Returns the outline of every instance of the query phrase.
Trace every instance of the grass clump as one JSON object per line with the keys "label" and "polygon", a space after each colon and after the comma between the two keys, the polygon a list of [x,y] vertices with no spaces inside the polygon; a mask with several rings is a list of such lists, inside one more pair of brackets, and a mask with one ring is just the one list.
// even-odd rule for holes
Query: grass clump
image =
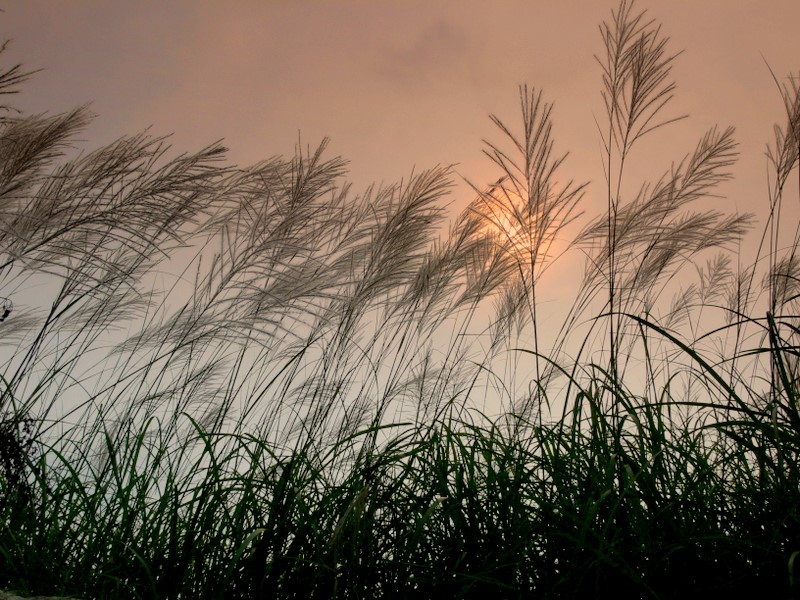
{"label": "grass clump", "polygon": [[[600,29],[606,53],[602,57],[607,211],[587,222],[564,247],[555,244],[581,216],[584,184],[559,184],[566,157],[555,153],[550,107],[539,92],[521,87],[522,134],[493,116],[506,144],[487,142],[486,151],[501,173],[494,186],[472,186],[476,197],[441,236],[451,172],[447,167],[419,172],[400,183],[354,194],[344,182],[345,162],[325,157],[325,144],[244,168],[226,165],[221,145],[171,158],[165,140],[135,135],[89,153],[70,152],[70,142],[90,118],[85,108],[57,116],[23,116],[6,110],[0,120],[0,260],[3,366],[0,399],[0,588],[27,594],[71,594],[87,598],[418,597],[703,597],[721,591],[776,597],[797,596],[800,546],[798,236],[786,223],[784,200],[798,166],[800,91],[795,80],[782,88],[787,118],[771,146],[770,211],[754,266],[734,272],[728,249],[752,227],[753,217],[691,208],[728,178],[737,153],[733,129],[712,129],[657,182],[631,188],[630,163],[636,144],[675,120],[665,114],[674,91],[668,42],[656,24],[624,1]],[[559,246],[588,256],[582,284],[552,348],[543,348],[537,292]],[[13,92],[26,76],[17,66],[0,73],[0,92]],[[488,327],[481,319],[493,299],[494,309]]]}

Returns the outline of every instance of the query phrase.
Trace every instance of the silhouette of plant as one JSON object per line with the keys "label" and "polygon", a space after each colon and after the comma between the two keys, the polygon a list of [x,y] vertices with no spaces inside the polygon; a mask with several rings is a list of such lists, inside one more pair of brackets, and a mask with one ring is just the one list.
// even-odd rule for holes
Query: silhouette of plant
{"label": "silhouette of plant", "polygon": [[[493,186],[472,185],[475,197],[447,228],[443,199],[453,190],[451,168],[439,166],[356,194],[345,181],[346,161],[327,157],[327,142],[245,167],[229,166],[220,143],[191,154],[174,155],[166,139],[140,133],[88,152],[74,140],[92,118],[85,106],[64,114],[31,116],[0,106],[0,365],[0,587],[30,594],[55,591],[89,597],[541,597],[682,597],[723,591],[779,598],[796,592],[800,528],[800,398],[797,231],[786,242],[787,184],[799,161],[800,90],[795,79],[781,88],[787,116],[769,149],[773,169],[768,220],[754,266],[739,268],[726,251],[750,229],[753,217],[694,208],[728,179],[737,154],[733,128],[712,128],[658,180],[632,187],[631,161],[641,140],[676,120],[665,115],[675,89],[667,39],[657,24],[624,0],[601,27],[604,122],[599,126],[604,152],[606,208],[568,239],[586,186],[564,177],[565,155],[556,154],[551,109],[540,91],[520,87],[521,129],[492,115],[502,140],[485,142],[485,152],[500,172]],[[582,251],[587,267],[553,347],[545,348],[540,328],[542,275],[566,251]],[[12,93],[27,75],[18,65],[0,73],[0,94]],[[530,360],[534,373],[515,368]]]}

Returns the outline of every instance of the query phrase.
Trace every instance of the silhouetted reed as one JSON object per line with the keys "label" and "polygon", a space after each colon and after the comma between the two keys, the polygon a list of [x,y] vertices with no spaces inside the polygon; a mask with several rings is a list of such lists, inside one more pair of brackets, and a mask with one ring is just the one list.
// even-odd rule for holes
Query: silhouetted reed
{"label": "silhouetted reed", "polygon": [[[753,266],[738,267],[729,254],[752,227],[755,217],[693,207],[729,179],[737,154],[733,128],[712,128],[656,182],[636,182],[629,162],[640,140],[670,125],[674,58],[659,26],[625,0],[600,29],[604,47],[600,62],[606,116],[599,126],[604,152],[606,211],[580,224],[584,185],[563,176],[569,164],[555,149],[552,109],[538,89],[520,87],[521,129],[492,115],[502,141],[485,141],[485,152],[499,171],[494,185],[471,184],[472,201],[448,225],[444,199],[454,189],[448,166],[413,173],[398,184],[351,191],[343,159],[326,157],[326,142],[244,168],[228,165],[221,144],[174,157],[166,139],[137,134],[93,151],[79,151],[74,140],[92,118],[85,107],[60,115],[23,115],[3,106],[0,121],[0,291],[6,311],[0,325],[3,367],[0,403],[0,588],[26,593],[68,593],[87,598],[418,597],[692,597],[725,591],[773,597],[796,596],[800,532],[798,304],[800,293],[796,215],[783,203],[799,161],[800,89],[795,78],[780,88],[787,112],[770,148],[769,216]],[[555,341],[544,347],[538,289],[564,252],[584,253],[586,271]],[[12,93],[28,76],[17,65],[0,73],[0,94]]]}

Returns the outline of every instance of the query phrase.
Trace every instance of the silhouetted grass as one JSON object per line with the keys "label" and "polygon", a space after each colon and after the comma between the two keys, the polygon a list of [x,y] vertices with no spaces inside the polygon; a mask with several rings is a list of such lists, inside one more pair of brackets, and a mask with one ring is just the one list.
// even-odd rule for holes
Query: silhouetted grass
{"label": "silhouetted grass", "polygon": [[[629,199],[628,158],[638,140],[675,120],[663,114],[675,89],[668,44],[657,25],[624,1],[600,29],[606,52],[600,61],[608,121],[602,126],[608,208],[559,248],[587,255],[585,276],[553,348],[542,348],[536,292],[558,239],[580,215],[583,184],[563,183],[564,157],[555,153],[550,112],[540,93],[521,87],[522,133],[493,116],[509,148],[487,141],[487,153],[502,172],[495,186],[473,186],[477,196],[441,235],[451,171],[442,167],[414,174],[402,183],[355,194],[344,184],[345,162],[324,157],[325,143],[243,169],[227,166],[221,146],[171,158],[165,140],[135,135],[89,153],[67,152],[89,116],[85,109],[51,117],[5,114],[0,121],[0,272],[5,317],[0,324],[4,356],[0,416],[0,588],[27,594],[72,594],[86,598],[389,598],[402,597],[685,598],[729,593],[761,597],[797,597],[800,553],[800,381],[798,232],[780,221],[787,185],[799,164],[800,90],[795,79],[782,88],[787,120],[771,144],[770,214],[754,266],[735,272],[727,251],[752,225],[752,217],[691,208],[728,178],[737,153],[732,129],[708,131],[690,153]],[[0,74],[0,92],[9,93],[26,78],[18,65]],[[482,320],[484,305],[495,301],[488,327]],[[506,366],[532,364],[530,373]]]}

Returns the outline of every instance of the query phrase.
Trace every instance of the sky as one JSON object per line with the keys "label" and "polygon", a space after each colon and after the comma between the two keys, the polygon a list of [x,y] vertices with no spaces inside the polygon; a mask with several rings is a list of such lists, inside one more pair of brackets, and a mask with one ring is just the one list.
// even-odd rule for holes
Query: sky
{"label": "sky", "polygon": [[[176,152],[194,151],[223,138],[233,164],[248,165],[275,155],[291,155],[297,142],[315,147],[325,135],[331,138],[329,153],[347,158],[356,191],[373,182],[396,182],[418,169],[453,163],[458,174],[479,185],[494,181],[499,173],[482,154],[482,139],[501,140],[488,115],[492,112],[513,126],[518,123],[518,85],[528,83],[554,104],[553,118],[557,152],[569,152],[564,175],[590,184],[586,198],[586,213],[597,214],[603,209],[603,173],[596,120],[602,120],[601,72],[593,56],[603,50],[598,26],[617,5],[612,0],[383,1],[339,1],[88,0],[1,2],[0,35],[13,40],[5,58],[40,70],[14,101],[26,111],[56,113],[89,102],[97,118],[83,136],[88,148],[149,128],[154,135],[171,134]],[[800,71],[800,2],[792,0],[640,0],[634,5],[662,24],[673,52],[683,51],[675,63],[676,95],[666,114],[690,116],[643,143],[633,177],[655,178],[686,154],[709,127],[736,125],[741,154],[734,182],[723,185],[714,206],[726,210],[765,212],[767,199],[765,144],[771,139],[773,123],[784,121],[781,99],[769,68],[780,78]],[[462,183],[451,197],[453,212],[473,198]]]}

